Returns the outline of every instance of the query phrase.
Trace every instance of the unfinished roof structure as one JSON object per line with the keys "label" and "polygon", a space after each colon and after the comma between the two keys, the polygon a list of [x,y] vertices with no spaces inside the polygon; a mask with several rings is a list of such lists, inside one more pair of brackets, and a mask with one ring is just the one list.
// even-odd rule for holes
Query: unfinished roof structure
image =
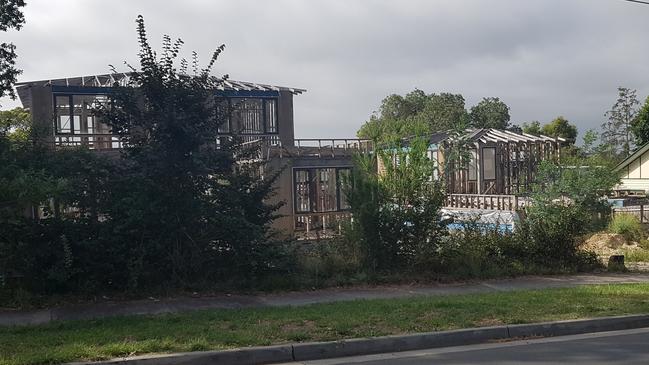
{"label": "unfinished roof structure", "polygon": [[[69,89],[77,87],[88,88],[109,88],[116,85],[121,86],[125,86],[129,84],[133,72],[127,73],[117,73],[72,77],[22,82],[16,83],[16,87],[20,100],[25,108],[31,108],[32,102],[28,88],[35,86],[54,87],[64,87]],[[241,81],[236,81],[227,79],[216,89],[219,90],[237,93],[238,92],[253,92],[257,91],[268,92],[274,92],[287,91],[295,95],[300,94],[307,91],[304,89]]]}
{"label": "unfinished roof structure", "polygon": [[[539,163],[544,160],[559,159],[561,144],[566,140],[562,138],[555,138],[542,135],[537,136],[529,134],[497,129],[470,129],[460,136],[454,136],[444,132],[445,137],[438,140],[431,148],[444,171],[449,193],[472,194],[519,194],[529,191],[530,185],[534,180]],[[462,149],[468,153],[468,164],[457,161],[448,161],[444,164],[445,156],[444,151],[462,142]]]}

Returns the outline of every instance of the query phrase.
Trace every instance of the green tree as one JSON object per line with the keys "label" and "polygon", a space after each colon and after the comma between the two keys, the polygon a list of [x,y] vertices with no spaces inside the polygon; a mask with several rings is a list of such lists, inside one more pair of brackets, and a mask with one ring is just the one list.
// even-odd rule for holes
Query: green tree
{"label": "green tree", "polygon": [[522,125],[522,131],[525,133],[533,135],[538,136],[542,134],[541,129],[541,125],[539,121],[534,121],[527,123],[528,122],[524,122]]}
{"label": "green tree", "polygon": [[[0,44],[0,97],[9,96],[15,99],[15,94],[13,89],[13,85],[17,80],[17,76],[22,72],[15,68],[15,61],[17,56],[15,52],[16,46],[12,43],[6,43],[4,42]],[[5,32],[10,29],[20,30],[25,21],[24,16],[20,8],[25,6],[24,0],[3,0],[0,4],[0,32]]]}
{"label": "green tree", "polygon": [[552,137],[560,137],[566,139],[568,143],[573,144],[575,143],[577,136],[577,127],[569,122],[569,121],[562,116],[559,116],[549,123],[544,125],[541,129],[541,134],[546,135]]}
{"label": "green tree", "polygon": [[469,118],[468,114],[465,108],[465,99],[461,94],[443,93],[439,94],[433,94],[429,95],[429,101],[424,108],[418,117],[430,125],[432,132],[445,131],[455,129],[463,129],[468,126]]}
{"label": "green tree", "polygon": [[[436,251],[441,239],[446,233],[446,228],[439,221],[439,211],[443,203],[444,196],[441,181],[430,181],[433,174],[433,164],[427,156],[428,138],[413,138],[408,144],[389,149],[379,150],[374,154],[356,156],[348,193],[348,197],[354,219],[347,234],[352,242],[360,245],[365,269],[372,271],[386,271],[393,269],[421,268],[427,266],[425,260],[433,260],[437,255]],[[379,159],[385,168],[383,174],[376,174],[375,167]]]}
{"label": "green tree", "polygon": [[645,101],[643,105],[637,113],[631,125],[631,129],[634,136],[636,145],[643,145],[649,141],[649,95]]}
{"label": "green tree", "polygon": [[598,134],[594,129],[590,129],[586,131],[583,137],[583,141],[582,150],[585,156],[591,156],[596,153],[597,149],[597,145],[596,144],[599,138]]}
{"label": "green tree", "polygon": [[509,111],[509,107],[497,97],[485,97],[476,105],[472,107],[469,116],[471,126],[477,128],[484,128],[507,129],[509,126],[510,118]]}
{"label": "green tree", "polygon": [[465,109],[465,101],[461,94],[444,93],[427,95],[423,91],[416,89],[404,96],[394,94],[387,97],[383,100],[378,112],[374,113],[367,122],[362,125],[357,134],[361,138],[367,138],[380,141],[394,143],[404,138],[426,135],[435,132],[466,127],[468,122],[468,114]]}
{"label": "green tree", "polygon": [[637,106],[639,102],[636,96],[636,90],[632,90],[624,87],[618,87],[618,97],[615,103],[610,110],[604,114],[608,119],[602,126],[603,131],[602,136],[604,143],[610,145],[615,153],[621,154],[622,158],[628,157],[633,146],[633,141],[631,127],[632,123],[635,118],[637,111]]}
{"label": "green tree", "polygon": [[14,141],[27,141],[31,132],[31,117],[29,111],[22,108],[18,107],[10,110],[0,111],[0,135],[3,135]]}
{"label": "green tree", "polygon": [[218,47],[205,68],[199,69],[195,62],[190,74],[184,61],[176,68],[178,55],[183,42],[164,37],[162,53],[154,52],[148,41],[142,16],[137,21],[140,50],[139,70],[131,75],[129,86],[115,86],[110,103],[100,110],[106,121],[125,144],[122,162],[126,169],[114,187],[112,203],[108,210],[117,237],[132,243],[131,254],[133,259],[132,286],[161,283],[183,286],[233,276],[250,277],[271,266],[267,262],[269,226],[279,205],[267,203],[277,173],[267,173],[261,179],[258,172],[265,166],[255,158],[258,150],[241,142],[236,136],[229,142],[224,141],[217,147],[209,142],[218,134],[219,125],[225,122],[225,115],[214,112],[218,100],[215,93],[226,79],[212,76],[210,72],[224,46]]}

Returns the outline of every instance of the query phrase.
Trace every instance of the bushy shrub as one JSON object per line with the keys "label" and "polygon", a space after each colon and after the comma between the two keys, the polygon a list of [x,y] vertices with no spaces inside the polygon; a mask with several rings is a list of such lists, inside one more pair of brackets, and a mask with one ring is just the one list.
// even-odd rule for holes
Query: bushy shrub
{"label": "bushy shrub", "polygon": [[[420,258],[434,256],[441,237],[445,236],[446,230],[439,218],[439,210],[443,203],[444,196],[441,184],[431,180],[433,164],[427,157],[427,140],[423,138],[415,138],[405,147],[378,149],[375,154],[357,156],[348,186],[347,195],[353,215],[353,221],[346,233],[349,239],[357,239],[361,254],[363,267],[370,272],[393,270],[399,268],[410,268],[420,264]],[[379,159],[385,170],[377,175],[376,167]]]}
{"label": "bushy shrub", "polygon": [[[147,41],[142,18],[138,18],[140,71],[131,75],[128,85],[113,85],[109,100],[95,111],[120,139],[124,146],[121,155],[113,159],[87,150],[54,150],[35,143],[19,143],[0,134],[0,291],[5,278],[20,278],[20,288],[39,294],[97,292],[116,289],[134,292],[177,289],[211,288],[233,282],[242,287],[249,286],[265,275],[284,274],[294,269],[293,256],[273,237],[270,226],[279,205],[268,203],[277,174],[267,173],[261,179],[259,173],[264,167],[255,146],[243,143],[237,135],[215,147],[213,140],[227,115],[215,111],[215,92],[225,80],[210,75],[210,70],[224,46],[219,47],[206,67],[189,75],[186,61],[175,67],[181,42],[164,37],[163,52],[155,53]],[[25,211],[31,207],[41,207],[43,211],[33,218],[27,218]]]}
{"label": "bushy shrub", "polygon": [[639,242],[643,240],[646,236],[641,224],[638,218],[632,215],[628,214],[616,214],[609,223],[608,230],[610,233],[621,234],[629,241]]}

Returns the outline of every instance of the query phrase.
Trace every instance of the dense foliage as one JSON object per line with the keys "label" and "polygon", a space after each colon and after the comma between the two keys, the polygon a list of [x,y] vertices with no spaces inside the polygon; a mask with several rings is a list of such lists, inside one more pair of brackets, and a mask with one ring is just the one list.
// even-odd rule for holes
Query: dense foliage
{"label": "dense foliage", "polygon": [[525,133],[538,136],[539,135],[544,135],[552,137],[560,137],[566,139],[567,143],[574,144],[576,140],[578,132],[576,126],[570,123],[567,119],[562,116],[559,116],[550,122],[543,125],[538,121],[527,122],[522,124],[522,131]]}
{"label": "dense foliage", "polygon": [[[347,245],[354,245],[361,258],[357,264],[361,272],[407,275],[423,278],[428,276],[481,277],[589,269],[598,266],[595,256],[580,251],[578,238],[585,233],[603,227],[611,210],[602,197],[618,180],[609,173],[610,167],[594,157],[568,157],[564,164],[546,162],[541,165],[537,184],[531,197],[531,205],[525,210],[525,219],[517,223],[515,232],[504,232],[498,228],[464,220],[454,221],[464,228],[449,231],[446,224],[453,223],[453,215],[441,215],[444,193],[443,184],[435,179],[432,169],[434,163],[427,158],[428,142],[424,139],[415,139],[408,147],[386,148],[373,155],[359,157],[348,195],[354,217],[354,221],[343,239]],[[373,169],[378,157],[384,167],[378,174]]]}
{"label": "dense foliage", "polygon": [[17,107],[10,110],[0,111],[0,134],[1,134],[15,142],[22,141],[26,141],[29,139],[31,132],[31,117],[29,111],[23,108]]}
{"label": "dense foliage", "polygon": [[[445,228],[439,220],[439,210],[443,203],[443,190],[439,182],[431,180],[433,164],[426,155],[428,144],[425,138],[415,138],[406,146],[396,146],[380,151],[376,155],[358,156],[352,176],[350,189],[348,196],[354,218],[348,234],[355,241],[360,245],[364,267],[372,272],[401,268],[410,268],[423,264],[420,259],[435,251],[440,239],[445,233]],[[377,157],[383,167],[383,173],[377,174],[375,170]]]}
{"label": "dense foliage", "polygon": [[487,97],[489,98],[484,98],[476,105],[471,108],[469,116],[471,126],[477,128],[485,128],[508,129],[510,120],[509,107],[497,97]]}
{"label": "dense foliage", "polygon": [[[17,80],[18,75],[23,72],[15,67],[17,54],[15,52],[16,48],[13,43],[2,42],[0,45],[0,97],[7,95],[11,97],[16,97],[12,86]],[[25,21],[21,8],[25,6],[25,0],[3,0],[0,4],[0,32],[5,32],[11,29],[20,30]]]}
{"label": "dense foliage", "polygon": [[608,225],[608,230],[610,233],[619,234],[623,235],[627,241],[632,242],[641,242],[645,238],[646,234],[638,218],[630,214],[616,214]]}
{"label": "dense foliage", "polygon": [[359,137],[393,143],[398,143],[400,139],[409,137],[425,135],[435,132],[468,127],[469,115],[465,108],[465,101],[462,95],[449,93],[427,94],[421,90],[417,89],[403,96],[394,94],[384,99],[378,112],[371,116],[370,120],[363,125],[357,133]]}
{"label": "dense foliage", "polygon": [[640,146],[648,142],[649,142],[649,95],[645,101],[641,108],[640,108],[631,124],[631,129],[634,136],[637,145]]}
{"label": "dense foliage", "polygon": [[179,71],[173,66],[182,42],[164,38],[162,56],[157,56],[148,43],[141,16],[138,22],[140,48],[140,66],[127,86],[114,85],[109,103],[102,106],[96,112],[119,135],[124,147],[120,156],[114,156],[73,149],[52,150],[46,146],[10,138],[5,132],[0,137],[0,276],[6,287],[15,287],[35,293],[63,293],[96,292],[102,290],[155,290],[170,288],[218,287],[236,282],[237,286],[246,285],[261,274],[277,270],[276,260],[285,256],[273,241],[269,226],[279,206],[267,203],[276,176],[271,173],[260,174],[266,165],[253,158],[259,151],[243,144],[236,135],[216,146],[215,137],[225,115],[215,112],[215,90],[224,80],[210,75],[211,68],[223,48],[219,47],[205,68],[188,75],[182,61]]}

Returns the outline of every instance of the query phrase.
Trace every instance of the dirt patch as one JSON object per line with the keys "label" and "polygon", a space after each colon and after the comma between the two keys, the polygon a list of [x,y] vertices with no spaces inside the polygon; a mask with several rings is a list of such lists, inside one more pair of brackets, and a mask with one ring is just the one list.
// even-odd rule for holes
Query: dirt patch
{"label": "dirt patch", "polygon": [[601,259],[606,260],[612,255],[623,254],[625,251],[639,249],[637,242],[628,242],[624,236],[619,234],[605,233],[598,233],[591,236],[584,241],[581,246],[582,249],[596,253]]}
{"label": "dirt patch", "polygon": [[314,321],[308,320],[304,320],[300,322],[298,322],[288,323],[281,326],[281,330],[284,332],[293,332],[302,330],[306,330],[315,329],[316,325]]}
{"label": "dirt patch", "polygon": [[624,236],[620,234],[606,233],[598,233],[589,237],[584,243],[583,248],[588,249],[588,248],[597,249],[607,248],[612,249],[616,249],[628,244],[627,240]]}
{"label": "dirt patch", "polygon": [[476,326],[481,327],[497,326],[505,324],[503,321],[497,318],[484,318],[475,322]]}

